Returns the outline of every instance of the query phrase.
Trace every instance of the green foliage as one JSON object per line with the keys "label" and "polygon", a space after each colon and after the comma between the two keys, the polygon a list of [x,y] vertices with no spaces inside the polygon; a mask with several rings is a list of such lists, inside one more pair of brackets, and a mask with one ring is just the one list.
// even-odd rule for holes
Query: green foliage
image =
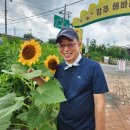
{"label": "green foliage", "polygon": [[99,52],[96,51],[88,53],[90,54],[91,58],[92,59],[96,61],[101,61],[102,60],[102,56]]}
{"label": "green foliage", "polygon": [[89,51],[95,51],[97,46],[96,44],[96,40],[94,39],[90,41]]}
{"label": "green foliage", "polygon": [[56,39],[52,38],[51,37],[48,41],[48,43],[52,44],[56,44]]}
{"label": "green foliage", "polygon": [[27,116],[28,117],[27,120],[28,124],[30,129],[33,129],[39,126],[43,123],[43,121],[47,119],[49,115],[49,111],[45,109],[41,109],[36,106],[32,106],[29,110]]}
{"label": "green foliage", "polygon": [[89,50],[88,54],[86,55],[88,55],[92,58],[91,59],[98,61],[102,61],[104,56],[108,56],[112,58],[126,58],[126,54],[125,50],[120,47],[116,46],[112,46],[108,45],[110,46],[105,46],[105,44],[96,45],[98,44],[96,44],[96,40],[94,39],[90,41]]}
{"label": "green foliage", "polygon": [[82,45],[82,54],[85,54],[85,47],[86,46]]}
{"label": "green foliage", "polygon": [[23,37],[27,39],[33,39],[34,37],[31,33],[27,33],[26,35],[25,33]]}
{"label": "green foliage", "polygon": [[[0,120],[0,129],[2,130],[11,129],[32,130],[36,129],[41,130],[45,129],[48,130],[56,130],[56,119],[59,109],[59,102],[66,100],[60,85],[56,79],[55,81],[53,76],[44,65],[44,61],[47,57],[49,55],[55,55],[59,57],[61,61],[63,59],[62,58],[58,52],[57,46],[54,44],[45,43],[41,44],[42,50],[42,55],[39,60],[37,64],[32,66],[32,67],[37,70],[33,70],[33,72],[29,73],[28,72],[29,67],[23,66],[17,63],[20,49],[20,44],[23,42],[19,39],[14,37],[10,39],[5,36],[3,36],[3,41],[4,43],[0,45],[0,98],[0,103],[3,103],[1,99],[7,97],[5,96],[6,94],[14,92],[15,94],[15,100],[11,100],[10,102],[12,102],[12,107],[10,103],[9,106],[12,110],[8,112],[6,112],[7,116],[2,117],[1,115]],[[29,80],[35,77],[40,76],[44,77],[48,76],[51,78],[50,81],[45,83],[44,86],[38,87],[38,86],[35,81]],[[22,96],[25,102],[20,104],[22,105],[18,107],[18,102],[16,97],[20,97]],[[17,105],[17,109],[13,106]],[[8,95],[10,98],[10,94]],[[4,101],[7,102],[9,101]]]}
{"label": "green foliage", "polygon": [[1,74],[1,70],[4,69],[9,69],[11,64],[15,63],[17,62],[19,49],[17,49],[21,47],[20,46],[21,41],[18,39],[14,37],[15,38],[9,39],[7,39],[4,35],[3,39],[4,43],[0,45],[0,72]]}
{"label": "green foliage", "polygon": [[42,43],[44,42],[40,39],[35,37],[30,33],[25,34],[23,36],[25,41],[26,40],[34,39],[40,43]]}
{"label": "green foliage", "polygon": [[16,43],[20,43],[21,41],[21,39],[17,37],[14,36],[10,37],[5,36],[7,35],[2,35],[2,39],[4,44],[6,43],[7,45],[7,43],[12,44],[15,42]]}
{"label": "green foliage", "polygon": [[57,45],[50,44],[48,43],[43,43],[45,44],[41,44],[42,48],[42,55],[39,59],[38,64],[43,64],[44,60],[48,57],[47,56],[51,55],[55,55],[58,56],[60,61],[62,60],[62,58],[59,53],[58,50]]}
{"label": "green foliage", "polygon": [[[33,79],[35,77],[41,76],[43,72],[41,71],[43,70],[35,70],[29,73],[26,71],[24,70],[27,70],[27,66],[17,65],[16,64],[11,66],[11,72],[3,70],[1,71],[4,72],[7,74],[13,75],[13,76],[18,78],[26,84],[27,84],[27,86],[30,90],[28,95],[26,97],[24,94],[24,104],[21,103],[21,104],[20,108],[26,105],[27,109],[23,109],[22,112],[18,113],[18,119],[22,120],[23,123],[25,123],[20,125],[25,126],[24,124],[26,124],[26,127],[30,129],[31,130],[36,129],[40,129],[46,127],[51,128],[49,129],[55,130],[56,128],[55,120],[57,116],[56,111],[58,111],[58,108],[54,106],[58,103],[66,100],[62,91],[61,86],[56,79],[53,78],[55,77],[50,77],[51,79],[47,82],[44,83],[44,85],[39,87],[31,80],[29,79]],[[6,111],[6,115],[11,114],[17,109],[13,106],[7,113]],[[2,102],[1,102],[3,98],[7,98],[5,97],[7,96],[0,98],[0,104],[4,103]],[[15,98],[16,99],[20,101],[21,98]],[[13,98],[12,97],[10,103],[12,103]],[[14,105],[18,107],[19,104],[16,104]],[[9,122],[8,127],[11,123],[13,122]],[[46,72],[46,74],[50,74],[48,73]],[[11,95],[13,96],[15,97],[15,95]],[[25,100],[28,99],[28,101]]]}
{"label": "green foliage", "polygon": [[23,99],[24,101],[23,97],[16,97],[14,93],[10,93],[12,94],[9,94],[1,98],[0,99],[0,129],[2,130],[6,130],[9,126],[11,123],[10,121],[12,113],[13,112],[16,110],[20,109],[21,108],[23,104]]}
{"label": "green foliage", "polygon": [[53,80],[49,81],[51,82],[46,82],[44,85],[44,87],[39,87],[31,93],[35,98],[34,104],[37,106],[43,105],[42,106],[45,104],[48,104],[57,103],[65,100],[63,93],[61,93],[61,87],[59,83],[57,82],[59,81]]}
{"label": "green foliage", "polygon": [[4,96],[6,93],[11,92],[12,88],[11,90],[11,84],[9,75],[5,74],[0,74],[0,97]]}
{"label": "green foliage", "polygon": [[0,129],[2,130],[6,130],[9,126],[11,124],[10,119],[11,118],[11,114],[9,115],[8,115],[2,118],[0,118]]}
{"label": "green foliage", "polygon": [[112,56],[114,58],[125,58],[126,54],[125,50],[122,49],[122,48],[115,46],[108,48],[107,53],[108,56]]}
{"label": "green foliage", "polygon": [[0,74],[0,97],[1,97],[7,94],[8,93],[12,92],[16,92],[17,97],[18,96],[20,96],[24,93],[24,89],[26,89],[26,85],[22,85],[24,84],[20,81],[21,80],[17,78],[12,75],[10,75],[3,73],[5,74]]}

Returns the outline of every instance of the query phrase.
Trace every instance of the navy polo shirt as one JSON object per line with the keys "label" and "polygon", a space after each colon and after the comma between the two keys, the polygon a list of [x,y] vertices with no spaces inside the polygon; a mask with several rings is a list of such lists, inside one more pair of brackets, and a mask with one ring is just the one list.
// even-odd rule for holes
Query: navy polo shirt
{"label": "navy polo shirt", "polygon": [[60,110],[57,121],[58,125],[58,130],[95,130],[95,123],[94,104],[94,99],[93,94],[96,94],[108,92],[108,87],[102,70],[99,63],[86,58],[81,58],[81,60],[79,62],[79,66],[73,66],[70,68],[66,70],[64,70],[66,64],[65,62],[58,65],[57,70],[55,76],[59,81],[61,84],[63,88],[64,93],[67,100],[68,101],[62,102],[60,104]]}

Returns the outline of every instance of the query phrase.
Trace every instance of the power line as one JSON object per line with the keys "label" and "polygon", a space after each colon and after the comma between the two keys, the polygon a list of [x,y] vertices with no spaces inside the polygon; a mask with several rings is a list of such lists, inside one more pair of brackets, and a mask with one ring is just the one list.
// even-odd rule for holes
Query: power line
{"label": "power line", "polygon": [[33,4],[27,2],[15,1],[14,0],[14,4],[20,4],[18,3],[25,5],[26,2],[27,6],[28,4],[30,8],[31,7],[35,8],[39,10],[45,10],[39,6],[37,6]]}
{"label": "power line", "polygon": [[[27,21],[33,20],[33,18],[28,18],[30,19],[25,19],[20,21],[16,21],[8,24],[9,25],[22,22]],[[42,15],[44,16],[48,16],[56,13],[60,11],[55,11],[57,12],[53,12],[48,14]],[[2,23],[0,26],[4,26]],[[40,16],[39,15],[39,17],[40,17]],[[38,17],[37,16],[37,18],[38,18]]]}
{"label": "power line", "polygon": [[49,13],[54,12],[52,11],[58,10],[64,7],[61,7],[59,8],[48,11],[35,15],[29,17],[25,17],[13,20],[11,21],[17,21],[25,19],[33,18],[39,16]]}
{"label": "power line", "polygon": [[[51,10],[47,11],[39,14],[28,17],[21,18],[13,20],[12,21],[14,22],[11,23],[11,20],[9,24],[12,24],[19,23],[24,21],[28,21],[34,19],[36,16],[36,18],[42,16],[40,15],[45,16],[46,16],[56,13],[55,11],[54,13],[54,11],[59,10],[65,7],[64,6]],[[78,3],[84,0],[82,0],[69,4],[65,5],[67,6],[70,6]],[[56,11],[58,12],[60,11]]]}
{"label": "power line", "polygon": [[0,18],[4,19],[4,15],[0,15]]}
{"label": "power line", "polygon": [[[41,17],[37,15],[34,16],[32,17],[28,17],[28,18],[21,18],[16,20],[10,20],[9,24],[15,24],[15,23],[19,23],[24,21],[29,21],[29,20],[32,20],[33,18],[36,17],[36,18]],[[44,13],[45,15],[42,16],[47,16],[59,12],[60,11],[52,12],[52,13],[48,13],[48,12]],[[0,26],[4,26],[2,24]],[[13,22],[12,21],[13,21]],[[12,22],[12,23],[11,22]]]}
{"label": "power line", "polygon": [[[13,20],[11,21],[17,21],[27,19],[32,18],[43,15],[49,13],[50,13],[54,11],[59,10],[65,7],[64,6],[51,10],[47,11],[39,14],[28,17],[25,17]],[[84,0],[82,0],[69,4],[65,5],[68,6],[73,5],[78,3]]]}
{"label": "power line", "polygon": [[25,28],[27,29],[15,27],[16,30],[31,30],[29,29]]}
{"label": "power line", "polygon": [[[41,8],[41,4],[36,3],[38,4],[37,5],[32,3],[33,2],[30,3],[22,1],[14,1],[14,3],[18,4],[16,3],[20,4],[18,3],[26,5],[24,4],[26,4],[33,7],[38,9],[43,10],[43,8]],[[43,5],[46,6],[47,8],[47,5]],[[48,7],[49,9],[49,6]]]}

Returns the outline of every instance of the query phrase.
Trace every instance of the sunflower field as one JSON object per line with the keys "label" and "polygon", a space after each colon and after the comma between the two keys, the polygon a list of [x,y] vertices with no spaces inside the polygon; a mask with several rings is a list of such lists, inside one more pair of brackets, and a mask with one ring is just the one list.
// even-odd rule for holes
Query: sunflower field
{"label": "sunflower field", "polygon": [[59,54],[56,45],[45,43],[40,43],[32,39],[28,41],[21,41],[20,39],[16,38],[7,39],[6,37],[3,37],[3,42],[0,46],[0,130],[56,130],[56,120],[59,109],[59,103],[66,100],[63,93],[62,88],[58,81],[56,80],[54,76],[56,68],[62,59]]}

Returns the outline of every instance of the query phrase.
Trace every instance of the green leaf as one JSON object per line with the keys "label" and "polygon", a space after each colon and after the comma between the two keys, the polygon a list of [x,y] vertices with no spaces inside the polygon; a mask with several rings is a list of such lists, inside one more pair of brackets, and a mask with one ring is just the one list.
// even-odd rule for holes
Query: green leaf
{"label": "green leaf", "polygon": [[50,117],[51,121],[55,122],[57,118],[59,111],[54,109],[53,109],[51,114],[50,115],[51,119]]}
{"label": "green leaf", "polygon": [[22,107],[24,98],[20,97],[19,98],[15,98],[15,94],[14,93],[10,93],[12,94],[9,94],[4,97],[0,98],[0,104],[4,104],[0,106],[0,119],[5,117],[11,114],[13,113],[11,112],[15,112],[13,111],[20,109]]}
{"label": "green leaf", "polygon": [[42,86],[37,88],[37,90],[32,91],[32,95],[33,95],[35,100],[34,101],[36,102],[34,102],[36,106],[38,106],[42,104],[47,104],[58,103],[66,100],[65,96],[64,96],[63,92],[60,87],[62,86],[55,80],[50,80],[47,82]]}
{"label": "green leaf", "polygon": [[42,75],[42,70],[36,70],[32,71],[33,72],[23,74],[22,77],[28,80],[33,79],[31,78],[37,77]]}
{"label": "green leaf", "polygon": [[11,69],[13,73],[17,74],[21,74],[19,75],[26,73],[28,69],[26,66],[21,65],[17,64],[13,64],[12,66],[11,64]]}
{"label": "green leaf", "polygon": [[6,70],[2,70],[2,72],[9,74],[16,75],[14,76],[21,77],[25,72],[26,74],[28,70],[26,66],[23,66],[18,64],[14,64],[10,66],[12,67],[11,68],[12,72]]}
{"label": "green leaf", "polygon": [[43,74],[42,72],[42,76],[44,76],[53,77],[54,75],[48,70],[50,69],[47,69],[44,65],[43,63],[42,65],[38,65],[37,69],[38,68],[40,70],[42,70]]}
{"label": "green leaf", "polygon": [[41,130],[54,130],[48,126],[50,125],[44,124],[38,129]]}
{"label": "green leaf", "polygon": [[34,106],[28,111],[27,122],[28,124],[30,129],[33,129],[40,126],[43,122],[43,121],[47,119],[49,115],[49,112],[48,111],[43,109],[44,110],[40,110],[38,107]]}
{"label": "green leaf", "polygon": [[23,121],[27,122],[27,112],[25,113],[21,113],[21,114],[17,116],[17,118]]}
{"label": "green leaf", "polygon": [[10,123],[11,114],[8,115],[3,118],[0,118],[0,130],[5,130],[10,126],[11,122]]}
{"label": "green leaf", "polygon": [[4,109],[9,106],[11,106],[14,102],[15,98],[15,94],[14,93],[10,93],[12,94],[9,94],[5,96],[0,98],[0,110],[3,109]]}
{"label": "green leaf", "polygon": [[8,70],[1,70],[1,72],[8,74],[15,74],[15,73],[7,71]]}
{"label": "green leaf", "polygon": [[0,130],[6,130],[9,126],[11,124],[10,119],[13,111],[17,110],[22,107],[23,101],[24,99],[22,97],[18,97],[16,98],[14,93],[11,93],[5,96],[0,98]]}

